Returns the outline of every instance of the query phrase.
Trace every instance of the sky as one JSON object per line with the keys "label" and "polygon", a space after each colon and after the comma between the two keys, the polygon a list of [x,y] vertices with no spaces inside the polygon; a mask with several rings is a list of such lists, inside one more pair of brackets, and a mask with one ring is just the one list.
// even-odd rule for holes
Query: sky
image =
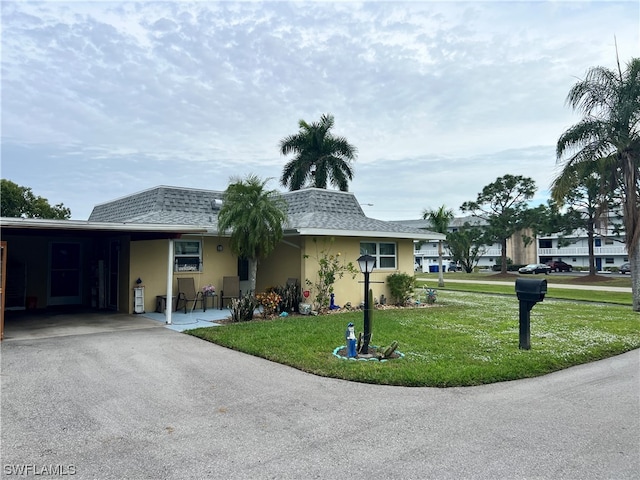
{"label": "sky", "polygon": [[423,211],[445,206],[457,214],[463,202],[475,200],[481,189],[507,173],[532,178],[539,189],[531,204],[546,203],[550,184],[559,171],[554,149],[560,134],[581,118],[564,103],[570,88],[594,65],[616,69],[616,47],[622,66],[640,54],[640,1],[346,1],[166,1],[162,2],[52,1],[1,1],[1,176],[55,203],[70,207],[72,219],[86,220],[95,205],[160,185],[224,190],[232,179],[253,174],[268,180],[267,188],[285,191],[279,182],[284,164],[292,158],[279,154],[280,140],[298,132],[298,120],[318,121],[323,113],[335,115],[334,134],[345,137],[358,151],[350,188],[369,217],[385,220],[421,219]]}

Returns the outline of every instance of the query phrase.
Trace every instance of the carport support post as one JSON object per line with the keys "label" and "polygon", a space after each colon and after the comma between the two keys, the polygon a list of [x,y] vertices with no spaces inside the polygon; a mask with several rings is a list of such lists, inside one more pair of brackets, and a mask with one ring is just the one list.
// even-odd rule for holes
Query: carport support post
{"label": "carport support post", "polygon": [[172,239],[168,239],[168,260],[167,283],[167,289],[166,296],[167,298],[165,306],[166,324],[172,324],[172,297],[173,275],[173,266],[174,244]]}
{"label": "carport support post", "polygon": [[519,300],[519,348],[525,350],[530,350],[530,312],[536,302],[532,302],[523,300]]}

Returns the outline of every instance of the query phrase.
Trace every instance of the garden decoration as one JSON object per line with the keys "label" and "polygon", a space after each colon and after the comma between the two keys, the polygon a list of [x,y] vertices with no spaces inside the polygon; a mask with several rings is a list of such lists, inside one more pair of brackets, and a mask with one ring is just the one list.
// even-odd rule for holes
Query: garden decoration
{"label": "garden decoration", "polygon": [[357,353],[356,352],[356,340],[354,328],[354,324],[350,322],[347,327],[347,330],[345,335],[347,344],[347,357],[352,358],[356,357]]}
{"label": "garden decoration", "polygon": [[330,298],[330,304],[329,309],[331,310],[335,310],[340,309],[340,306],[339,306],[335,304],[335,294],[333,293],[331,293]]}

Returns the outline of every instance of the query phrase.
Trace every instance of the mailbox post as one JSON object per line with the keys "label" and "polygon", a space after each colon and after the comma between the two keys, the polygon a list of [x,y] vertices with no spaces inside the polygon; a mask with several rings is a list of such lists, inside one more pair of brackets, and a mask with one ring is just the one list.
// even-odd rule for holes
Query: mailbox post
{"label": "mailbox post", "polygon": [[544,297],[547,292],[547,280],[525,279],[516,278],[515,288],[519,302],[519,349],[530,350],[530,312],[535,304],[544,300]]}

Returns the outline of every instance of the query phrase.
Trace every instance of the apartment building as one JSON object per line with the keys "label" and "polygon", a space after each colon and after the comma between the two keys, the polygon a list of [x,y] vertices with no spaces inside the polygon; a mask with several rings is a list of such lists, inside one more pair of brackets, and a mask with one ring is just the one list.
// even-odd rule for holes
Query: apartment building
{"label": "apartment building", "polygon": [[[544,263],[554,260],[561,260],[572,265],[578,269],[589,269],[589,243],[587,232],[583,230],[577,230],[570,236],[561,236],[557,234],[536,237],[535,241],[525,246],[521,234],[514,235],[507,243],[507,257],[517,264]],[[605,271],[614,267],[618,268],[624,263],[629,261],[624,236],[619,233],[616,228],[620,223],[620,219],[614,219],[609,222],[598,226],[593,242],[596,270]],[[414,242],[415,262],[419,270],[424,272],[437,271],[438,261],[438,242]],[[501,258],[501,244],[494,244],[485,247],[478,263],[479,268],[492,268]],[[454,217],[449,226],[449,232],[455,232],[467,222],[472,225],[482,226],[484,221],[474,217]],[[409,226],[428,229],[432,227],[428,220],[405,220],[397,222]],[[443,250],[443,265],[447,270],[452,260],[445,244]]]}

